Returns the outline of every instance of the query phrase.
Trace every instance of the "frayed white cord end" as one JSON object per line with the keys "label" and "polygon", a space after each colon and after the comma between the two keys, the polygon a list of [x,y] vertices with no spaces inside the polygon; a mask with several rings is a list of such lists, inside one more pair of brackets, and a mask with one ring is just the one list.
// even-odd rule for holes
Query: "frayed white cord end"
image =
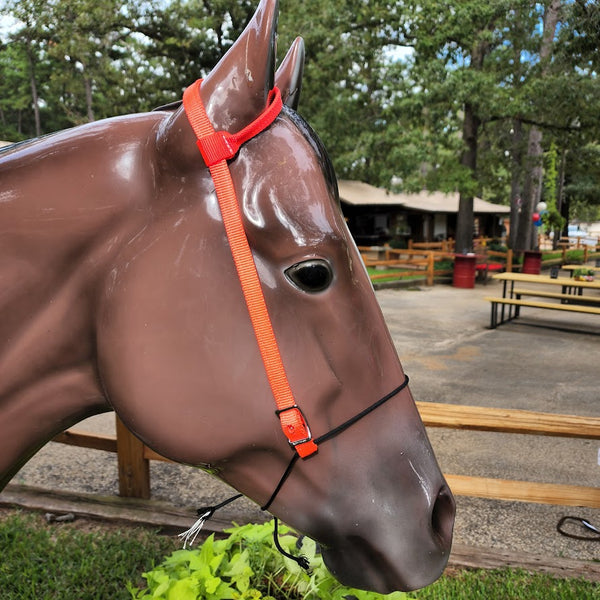
{"label": "frayed white cord end", "polygon": [[201,531],[206,521],[214,512],[210,510],[206,510],[191,527],[187,530],[177,535],[183,540],[183,549],[193,545],[197,537]]}
{"label": "frayed white cord end", "polygon": [[184,543],[183,548],[193,545],[205,522],[212,517],[215,511],[227,505],[241,497],[242,497],[242,494],[237,494],[214,506],[199,508],[197,512],[199,516],[198,520],[193,525],[190,529],[178,535],[179,538],[183,539]]}

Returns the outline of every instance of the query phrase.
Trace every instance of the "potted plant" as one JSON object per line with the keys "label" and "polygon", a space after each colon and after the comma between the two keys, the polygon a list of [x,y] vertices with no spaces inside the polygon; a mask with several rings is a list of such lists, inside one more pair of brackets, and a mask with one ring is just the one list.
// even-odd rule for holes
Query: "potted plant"
{"label": "potted plant", "polygon": [[582,281],[594,281],[594,274],[595,274],[593,269],[585,268],[579,268],[574,271],[573,275],[575,280]]}

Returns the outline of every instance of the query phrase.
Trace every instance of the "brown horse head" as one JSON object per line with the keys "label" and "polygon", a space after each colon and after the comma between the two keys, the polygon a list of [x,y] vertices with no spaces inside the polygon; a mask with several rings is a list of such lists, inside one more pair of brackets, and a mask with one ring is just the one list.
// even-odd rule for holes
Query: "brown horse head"
{"label": "brown horse head", "polygon": [[[26,336],[3,353],[16,368],[36,353],[36,364],[23,369],[5,393],[11,407],[29,390],[27,409],[18,413],[24,422],[35,399],[56,404],[46,421],[45,437],[90,413],[113,408],[132,431],[162,456],[207,469],[263,506],[270,499],[293,455],[281,428],[224,229],[212,178],[196,147],[196,139],[182,107],[174,112],[161,112],[99,122],[44,140],[6,157],[4,206],[25,229],[24,207],[39,218],[15,248],[43,279],[47,301],[34,303],[37,328],[17,327],[11,339]],[[341,214],[333,170],[318,138],[296,112],[302,71],[303,45],[298,39],[275,75],[276,0],[263,0],[246,30],[201,85],[201,96],[214,129],[236,132],[254,120],[264,108],[275,78],[287,105],[271,126],[244,144],[229,165],[248,239],[289,382],[315,437],[322,436],[386,396],[404,381],[404,375],[362,262]],[[408,387],[334,437],[321,444],[315,455],[297,461],[268,510],[321,544],[326,565],[344,583],[381,592],[425,586],[440,575],[449,557],[454,511],[453,499],[441,474]],[[21,463],[43,440],[38,439],[19,449]],[[47,373],[78,373],[65,382]],[[32,424],[19,435],[34,437]],[[41,195],[52,210],[44,214]],[[52,215],[52,222],[42,223],[42,216]],[[52,341],[43,336],[51,329]]]}

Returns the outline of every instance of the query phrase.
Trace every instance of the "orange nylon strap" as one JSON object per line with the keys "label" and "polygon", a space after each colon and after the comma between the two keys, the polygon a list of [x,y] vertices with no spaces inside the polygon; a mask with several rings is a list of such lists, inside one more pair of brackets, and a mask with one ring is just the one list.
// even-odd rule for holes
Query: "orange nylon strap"
{"label": "orange nylon strap", "polygon": [[253,257],[245,232],[237,199],[227,160],[234,157],[242,144],[268,127],[282,110],[281,92],[275,87],[269,94],[267,107],[254,122],[236,134],[220,131],[216,133],[206,113],[200,94],[201,79],[185,90],[183,98],[184,109],[197,138],[197,144],[212,175],[226,233],[266,373],[275,401],[283,432],[300,457],[305,458],[318,450],[302,413],[295,401],[285,370],[271,322]]}

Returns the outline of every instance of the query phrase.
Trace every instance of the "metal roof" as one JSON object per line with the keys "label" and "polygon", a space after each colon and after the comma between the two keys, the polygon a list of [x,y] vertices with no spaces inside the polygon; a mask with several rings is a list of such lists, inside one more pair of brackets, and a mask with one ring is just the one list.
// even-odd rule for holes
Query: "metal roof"
{"label": "metal roof", "polygon": [[[411,210],[435,213],[458,213],[459,193],[449,193],[422,191],[414,194],[404,193],[393,193],[359,181],[341,180],[338,183],[340,199],[344,203],[355,206],[396,206]],[[478,198],[474,198],[474,214],[507,214],[511,211],[509,207],[488,202]]]}

